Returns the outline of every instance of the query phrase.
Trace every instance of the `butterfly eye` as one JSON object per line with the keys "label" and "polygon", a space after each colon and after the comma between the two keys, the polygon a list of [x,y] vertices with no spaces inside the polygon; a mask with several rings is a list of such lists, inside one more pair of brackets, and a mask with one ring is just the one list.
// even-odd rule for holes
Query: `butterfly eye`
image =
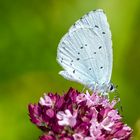
{"label": "butterfly eye", "polygon": [[114,89],[114,87],[112,83],[110,86],[110,91],[113,91]]}

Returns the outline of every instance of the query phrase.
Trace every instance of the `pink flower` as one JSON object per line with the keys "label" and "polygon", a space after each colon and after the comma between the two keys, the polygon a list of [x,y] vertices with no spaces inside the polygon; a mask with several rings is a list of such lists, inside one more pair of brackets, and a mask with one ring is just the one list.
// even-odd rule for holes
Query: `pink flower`
{"label": "pink flower", "polygon": [[53,136],[45,135],[44,135],[40,137],[40,140],[56,140]]}
{"label": "pink flower", "polygon": [[90,136],[94,139],[98,138],[98,136],[99,138],[102,133],[100,123],[98,123],[98,121],[94,119],[94,120],[91,121],[90,132]]}
{"label": "pink flower", "polygon": [[70,111],[71,110],[66,109],[63,113],[63,111],[59,111],[56,116],[57,116],[58,120],[59,120],[58,123],[60,126],[69,126],[74,127],[76,123],[77,112],[74,112],[73,116]]}
{"label": "pink flower", "polygon": [[84,136],[83,138],[82,134],[78,133],[80,134],[76,133],[73,135],[74,140],[84,140]]}
{"label": "pink flower", "polygon": [[80,93],[76,90],[72,88],[70,88],[68,92],[65,94],[61,96],[57,94],[49,93],[48,95],[44,93],[44,97],[41,97],[39,103],[37,104],[30,104],[29,107],[29,112],[30,120],[39,128],[44,132],[44,135],[40,137],[40,140],[127,140],[131,137],[132,129],[128,126],[122,122],[122,118],[118,112],[114,107],[117,102],[116,100],[108,101],[110,100],[94,92],[91,96],[87,90],[86,94]]}

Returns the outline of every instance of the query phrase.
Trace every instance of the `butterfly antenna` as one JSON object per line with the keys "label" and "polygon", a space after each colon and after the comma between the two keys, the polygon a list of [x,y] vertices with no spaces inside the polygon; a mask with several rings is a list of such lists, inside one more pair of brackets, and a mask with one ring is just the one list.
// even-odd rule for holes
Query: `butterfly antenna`
{"label": "butterfly antenna", "polygon": [[123,111],[122,102],[121,101],[119,92],[116,90],[115,94],[116,92],[115,98],[118,102],[120,110],[120,115],[121,113],[123,117]]}

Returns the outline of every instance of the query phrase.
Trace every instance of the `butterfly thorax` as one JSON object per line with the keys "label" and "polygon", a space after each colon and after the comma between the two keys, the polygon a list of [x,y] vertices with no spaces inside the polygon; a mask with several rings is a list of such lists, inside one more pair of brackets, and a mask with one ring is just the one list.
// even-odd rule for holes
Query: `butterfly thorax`
{"label": "butterfly thorax", "polygon": [[109,84],[103,83],[104,84],[99,84],[95,83],[97,84],[90,84],[88,87],[89,89],[97,93],[101,93],[104,94],[112,92],[114,92],[116,88],[115,87],[112,83],[107,83]]}

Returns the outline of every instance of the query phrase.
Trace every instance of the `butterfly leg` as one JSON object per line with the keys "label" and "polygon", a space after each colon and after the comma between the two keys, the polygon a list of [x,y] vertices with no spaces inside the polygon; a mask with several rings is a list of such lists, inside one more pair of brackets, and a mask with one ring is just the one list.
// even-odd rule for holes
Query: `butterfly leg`
{"label": "butterfly leg", "polygon": [[81,92],[83,93],[86,87],[84,85],[84,87]]}
{"label": "butterfly leg", "polygon": [[111,99],[109,97],[109,93],[104,92],[100,94],[102,95],[100,96],[102,96],[107,99]]}

